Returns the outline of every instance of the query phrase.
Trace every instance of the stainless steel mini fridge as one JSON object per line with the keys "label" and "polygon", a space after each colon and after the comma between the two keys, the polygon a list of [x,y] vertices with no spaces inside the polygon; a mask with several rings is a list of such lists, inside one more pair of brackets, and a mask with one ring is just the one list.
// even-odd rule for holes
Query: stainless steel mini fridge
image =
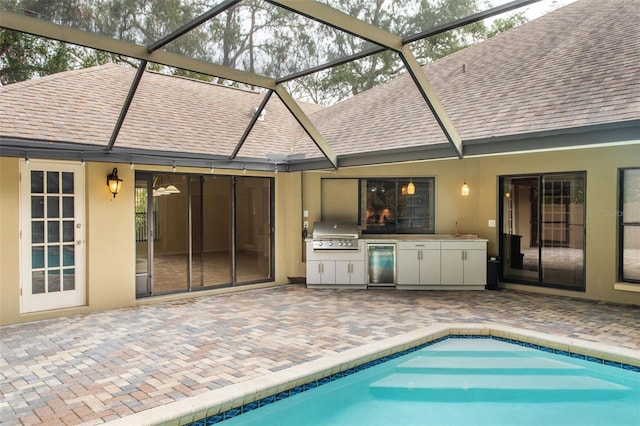
{"label": "stainless steel mini fridge", "polygon": [[395,285],[395,244],[389,243],[372,243],[367,244],[368,266],[368,286],[391,286]]}

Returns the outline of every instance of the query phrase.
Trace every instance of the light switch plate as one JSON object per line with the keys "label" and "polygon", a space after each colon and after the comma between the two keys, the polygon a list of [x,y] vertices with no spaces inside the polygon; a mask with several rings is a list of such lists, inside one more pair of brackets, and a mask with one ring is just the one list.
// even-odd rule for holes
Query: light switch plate
{"label": "light switch plate", "polygon": [[495,228],[496,226],[496,221],[494,220],[488,220],[488,227]]}
{"label": "light switch plate", "polygon": [[303,210],[303,217],[308,217],[309,213],[308,210]]}

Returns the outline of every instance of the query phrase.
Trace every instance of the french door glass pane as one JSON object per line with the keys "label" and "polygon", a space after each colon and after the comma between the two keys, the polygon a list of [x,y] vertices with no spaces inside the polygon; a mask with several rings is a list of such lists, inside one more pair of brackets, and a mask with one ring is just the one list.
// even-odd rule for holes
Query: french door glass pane
{"label": "french door glass pane", "polygon": [[62,198],[63,207],[62,212],[62,217],[66,218],[70,218],[74,217],[74,201],[73,197],[66,196]]}
{"label": "french door glass pane", "polygon": [[32,271],[32,294],[40,294],[45,293],[45,275],[44,271]]}
{"label": "french door glass pane", "polygon": [[32,239],[32,243],[43,243],[44,241],[44,222],[42,221],[33,221],[32,224],[32,229],[31,233]]}
{"label": "french door glass pane", "polygon": [[47,177],[47,193],[51,194],[55,193],[59,193],[59,172],[48,172],[46,173]]}
{"label": "french door glass pane", "polygon": [[56,243],[60,241],[60,222],[58,221],[48,221],[47,224],[47,241],[50,243]]}
{"label": "french door glass pane", "polygon": [[74,177],[73,173],[67,172],[62,172],[62,193],[65,194],[74,194]]}
{"label": "french door glass pane", "polygon": [[58,292],[61,290],[60,283],[60,271],[58,270],[49,270],[48,275],[47,283],[48,287],[47,292],[50,293],[54,292]]}
{"label": "french door glass pane", "polygon": [[31,199],[31,217],[34,218],[44,218],[44,197],[42,196],[32,196]]}
{"label": "french door glass pane", "polygon": [[63,221],[62,229],[63,235],[63,242],[72,242],[74,239],[74,221]]}
{"label": "french door glass pane", "polygon": [[67,268],[63,269],[63,291],[68,291],[75,290],[75,268]]}
{"label": "french door glass pane", "polygon": [[31,193],[43,193],[44,191],[44,172],[42,171],[32,171],[31,174]]}

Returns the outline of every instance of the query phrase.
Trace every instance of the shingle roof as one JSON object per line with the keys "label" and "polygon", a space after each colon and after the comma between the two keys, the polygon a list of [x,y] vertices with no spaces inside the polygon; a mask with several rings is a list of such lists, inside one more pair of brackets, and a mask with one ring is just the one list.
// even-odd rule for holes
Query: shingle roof
{"label": "shingle roof", "polygon": [[[574,3],[526,24],[444,58],[423,68],[463,140],[478,140],[640,119],[640,33],[636,30],[640,15],[640,0],[579,0]],[[117,141],[117,147],[227,155],[232,152],[250,120],[252,109],[261,102],[263,94],[153,73],[145,73]],[[67,72],[0,88],[0,136],[106,145],[134,76],[135,70],[115,65],[105,65],[89,69]],[[407,74],[328,108],[303,104],[303,108],[338,155],[447,143],[416,87]],[[306,153],[307,157],[321,157],[320,153],[275,94],[267,106],[267,119],[258,122],[239,155],[263,158],[268,153]]]}
{"label": "shingle roof", "polygon": [[[155,73],[147,72],[141,80],[116,142],[116,147],[224,155],[231,155],[250,121],[254,110],[262,101],[264,94]],[[0,135],[40,140],[102,145],[106,147],[136,72],[133,68],[110,64],[81,70],[65,72],[0,88]],[[273,95],[265,108],[268,119],[258,122],[238,155],[264,158],[267,153],[290,153],[295,140],[300,139],[299,126],[278,98]],[[323,107],[302,103],[303,109],[310,113]]]}
{"label": "shingle roof", "polygon": [[[498,35],[486,41],[455,53],[423,68],[463,140],[480,139],[640,119],[640,32],[636,30],[640,17],[640,0],[581,0],[517,28]],[[446,142],[409,76],[404,75],[393,81],[370,90],[313,115],[321,132],[339,155],[365,150],[436,144]]]}

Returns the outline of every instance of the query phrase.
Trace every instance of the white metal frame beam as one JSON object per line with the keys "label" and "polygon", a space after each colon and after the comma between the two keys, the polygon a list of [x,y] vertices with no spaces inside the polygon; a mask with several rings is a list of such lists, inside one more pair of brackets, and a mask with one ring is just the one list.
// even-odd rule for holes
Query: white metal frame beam
{"label": "white metal frame beam", "polygon": [[404,46],[400,54],[405,66],[426,102],[448,141],[454,149],[458,158],[463,158],[463,151],[462,140],[445,110],[433,88],[429,82],[417,60],[408,46]]}
{"label": "white metal frame beam", "polygon": [[276,86],[275,91],[276,93],[287,108],[320,150],[334,168],[338,168],[338,163],[337,156],[320,133],[315,126],[293,98],[282,84]]}
{"label": "white metal frame beam", "polygon": [[322,3],[315,1],[285,0],[265,0],[270,3],[313,20],[317,21],[371,42],[397,51],[401,50],[402,46],[402,38],[398,35],[393,34],[378,27],[353,17]]}

